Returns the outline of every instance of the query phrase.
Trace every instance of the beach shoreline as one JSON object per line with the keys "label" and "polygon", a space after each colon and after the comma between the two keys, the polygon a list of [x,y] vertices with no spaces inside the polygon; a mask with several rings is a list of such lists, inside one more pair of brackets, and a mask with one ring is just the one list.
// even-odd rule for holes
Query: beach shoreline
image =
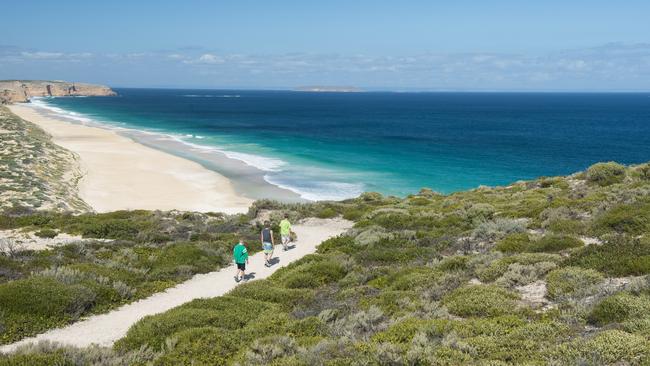
{"label": "beach shoreline", "polygon": [[9,106],[11,112],[23,119],[35,124],[52,136],[52,141],[76,154],[83,174],[78,184],[79,196],[97,212],[107,212],[119,210],[142,209],[177,210],[207,212],[242,213],[247,211],[254,200],[236,191],[231,180],[222,175],[195,162],[139,143],[128,137],[109,129],[73,123],[40,113],[33,106],[15,104]]}

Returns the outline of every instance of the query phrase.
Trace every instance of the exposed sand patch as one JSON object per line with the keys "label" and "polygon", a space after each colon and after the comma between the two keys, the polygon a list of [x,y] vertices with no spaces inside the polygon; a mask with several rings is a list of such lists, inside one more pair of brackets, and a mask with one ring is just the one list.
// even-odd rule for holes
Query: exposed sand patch
{"label": "exposed sand patch", "polygon": [[45,250],[52,247],[64,245],[77,242],[94,241],[104,241],[102,242],[113,241],[108,239],[93,239],[83,238],[79,235],[72,235],[65,233],[59,233],[55,238],[42,238],[35,235],[35,232],[26,232],[19,230],[0,230],[0,252],[8,250],[3,244],[11,242],[11,244],[15,250]]}
{"label": "exposed sand patch", "polygon": [[594,245],[601,245],[603,244],[601,240],[597,238],[593,237],[584,237],[584,236],[579,238],[582,240],[585,246]]}
{"label": "exposed sand patch", "polygon": [[[121,307],[106,314],[93,316],[63,328],[57,329],[11,344],[0,347],[0,352],[11,352],[21,345],[47,340],[48,341],[81,347],[97,344],[101,346],[111,346],[114,342],[123,337],[133,324],[147,315],[158,314],[197,298],[209,298],[223,295],[238,285],[233,278],[235,271],[234,266],[229,266],[218,271],[196,275],[191,279],[164,292],[156,294],[150,297]],[[340,219],[320,219],[310,218],[292,227],[297,234],[297,240],[294,248],[286,252],[281,251],[281,244],[275,247],[280,262],[269,268],[264,266],[263,253],[259,252],[249,258],[251,263],[247,266],[247,275],[253,275],[255,280],[266,278],[279,269],[307,255],[315,252],[318,244],[329,238],[340,234],[352,227],[352,222]],[[259,245],[257,242],[248,245]]]}
{"label": "exposed sand patch", "polygon": [[538,280],[534,282],[527,285],[521,286],[517,286],[516,289],[521,295],[521,301],[534,308],[538,308],[543,307],[549,304],[549,301],[545,298],[547,290],[545,281]]}
{"label": "exposed sand patch", "polygon": [[188,211],[237,213],[246,211],[253,201],[237,194],[229,180],[223,176],[205,168],[199,164],[140,144],[111,130],[71,123],[43,116],[28,105],[10,105],[10,110],[18,116],[39,126],[53,137],[53,142],[77,154],[84,175],[79,182],[79,196],[95,210],[99,212],[107,212],[126,209],[153,209],[168,210],[175,209]]}

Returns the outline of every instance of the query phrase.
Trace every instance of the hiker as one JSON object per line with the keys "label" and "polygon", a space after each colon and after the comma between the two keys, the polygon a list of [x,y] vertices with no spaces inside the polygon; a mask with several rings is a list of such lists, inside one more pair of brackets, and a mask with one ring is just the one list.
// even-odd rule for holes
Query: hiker
{"label": "hiker", "polygon": [[283,246],[283,250],[286,251],[288,250],[288,245],[291,240],[291,224],[288,219],[289,215],[288,214],[284,214],[284,218],[280,223],[280,227],[281,241]]}
{"label": "hiker", "polygon": [[233,256],[237,269],[235,280],[236,282],[240,282],[243,279],[245,279],[245,273],[246,265],[248,262],[248,252],[244,242],[243,238],[240,238],[238,244],[236,244],[233,250]]}
{"label": "hiker", "polygon": [[264,227],[260,234],[260,241],[261,241],[264,254],[265,262],[265,267],[271,267],[271,260],[273,255],[274,247],[274,243],[273,232],[270,227],[270,222],[265,220]]}

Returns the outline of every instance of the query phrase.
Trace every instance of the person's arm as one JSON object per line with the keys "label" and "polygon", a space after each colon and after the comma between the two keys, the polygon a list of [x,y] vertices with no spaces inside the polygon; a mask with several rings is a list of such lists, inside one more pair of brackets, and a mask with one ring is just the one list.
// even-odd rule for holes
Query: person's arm
{"label": "person's arm", "polygon": [[274,235],[272,229],[270,232],[272,245],[274,246],[275,245],[274,242]]}

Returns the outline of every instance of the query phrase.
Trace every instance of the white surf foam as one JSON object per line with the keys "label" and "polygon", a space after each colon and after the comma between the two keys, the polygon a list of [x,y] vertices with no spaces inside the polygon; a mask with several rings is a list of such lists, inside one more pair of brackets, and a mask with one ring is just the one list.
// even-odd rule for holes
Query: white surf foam
{"label": "white surf foam", "polygon": [[267,173],[264,177],[265,181],[281,188],[289,190],[299,195],[301,198],[312,201],[331,200],[335,201],[357,197],[364,191],[364,185],[360,183],[350,183],[319,180],[315,180],[305,177],[306,178],[303,182],[295,179],[283,179],[279,177],[275,177]]}

